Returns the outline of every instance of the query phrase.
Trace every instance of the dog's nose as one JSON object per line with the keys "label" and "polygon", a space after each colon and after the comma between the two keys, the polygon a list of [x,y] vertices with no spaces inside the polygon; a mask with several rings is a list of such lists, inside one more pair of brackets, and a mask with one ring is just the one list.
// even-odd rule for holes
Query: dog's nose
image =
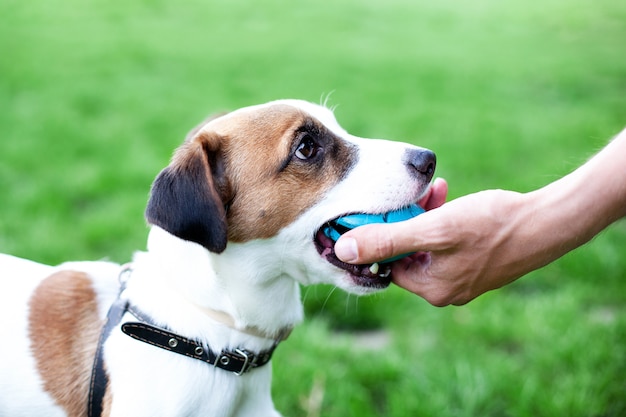
{"label": "dog's nose", "polygon": [[407,149],[405,156],[405,163],[412,176],[421,179],[426,176],[426,181],[430,181],[432,178],[435,170],[436,162],[436,155],[432,151],[425,149]]}

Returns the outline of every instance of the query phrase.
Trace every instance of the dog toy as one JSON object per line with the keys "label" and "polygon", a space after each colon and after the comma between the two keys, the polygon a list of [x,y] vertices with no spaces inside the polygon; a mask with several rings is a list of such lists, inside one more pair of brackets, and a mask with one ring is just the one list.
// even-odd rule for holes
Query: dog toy
{"label": "dog toy", "polygon": [[[352,214],[340,217],[326,224],[323,229],[324,234],[334,242],[338,240],[340,236],[348,231],[360,226],[368,224],[383,223],[393,223],[403,221],[418,216],[426,211],[417,204],[413,204],[406,207],[396,210],[380,214],[376,214],[362,213]],[[389,263],[413,254],[407,253],[383,260],[379,263]]]}

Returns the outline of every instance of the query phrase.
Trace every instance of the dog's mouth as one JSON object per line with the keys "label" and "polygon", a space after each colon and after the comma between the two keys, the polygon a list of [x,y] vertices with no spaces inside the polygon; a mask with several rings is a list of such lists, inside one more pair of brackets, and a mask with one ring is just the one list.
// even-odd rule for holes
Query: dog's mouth
{"label": "dog's mouth", "polygon": [[402,254],[371,264],[362,264],[356,265],[343,262],[338,259],[334,251],[335,242],[346,232],[362,225],[378,223],[393,223],[407,220],[424,213],[424,209],[415,203],[397,209],[380,213],[361,213],[347,214],[326,222],[317,232],[314,239],[316,247],[321,256],[333,265],[348,272],[356,284],[362,287],[380,289],[387,287],[391,282],[391,264],[395,261],[413,253]]}
{"label": "dog's mouth", "polygon": [[377,289],[383,289],[389,286],[392,280],[391,273],[391,263],[355,264],[351,264],[343,262],[336,257],[334,250],[335,241],[328,237],[324,230],[330,228],[337,231],[341,234],[349,230],[336,222],[336,220],[331,220],[318,230],[314,238],[315,245],[320,255],[327,261],[333,265],[348,272],[355,283],[362,287]]}

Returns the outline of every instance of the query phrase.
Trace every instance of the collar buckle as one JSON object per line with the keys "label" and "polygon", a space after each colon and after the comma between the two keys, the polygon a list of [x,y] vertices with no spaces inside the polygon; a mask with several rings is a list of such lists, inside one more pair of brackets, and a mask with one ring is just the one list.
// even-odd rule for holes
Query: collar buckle
{"label": "collar buckle", "polygon": [[257,364],[259,356],[247,350],[238,348],[233,351],[229,350],[224,350],[218,355],[217,355],[213,364],[214,366],[231,372],[238,376],[240,376],[257,367],[263,364]]}
{"label": "collar buckle", "polygon": [[244,349],[240,349],[236,348],[235,352],[243,357],[244,359],[243,363],[239,371],[233,371],[234,375],[240,376],[245,373],[251,368],[255,366],[256,362],[256,355]]}

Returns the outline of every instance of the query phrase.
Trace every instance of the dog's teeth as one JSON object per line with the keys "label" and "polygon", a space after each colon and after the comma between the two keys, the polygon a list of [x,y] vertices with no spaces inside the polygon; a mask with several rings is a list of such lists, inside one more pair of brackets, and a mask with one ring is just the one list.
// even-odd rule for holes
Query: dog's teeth
{"label": "dog's teeth", "polygon": [[382,278],[386,278],[390,275],[391,271],[391,269],[390,268],[386,268],[379,276]]}
{"label": "dog's teeth", "polygon": [[379,271],[379,265],[378,263],[374,263],[369,267],[369,271],[373,274],[377,274]]}

